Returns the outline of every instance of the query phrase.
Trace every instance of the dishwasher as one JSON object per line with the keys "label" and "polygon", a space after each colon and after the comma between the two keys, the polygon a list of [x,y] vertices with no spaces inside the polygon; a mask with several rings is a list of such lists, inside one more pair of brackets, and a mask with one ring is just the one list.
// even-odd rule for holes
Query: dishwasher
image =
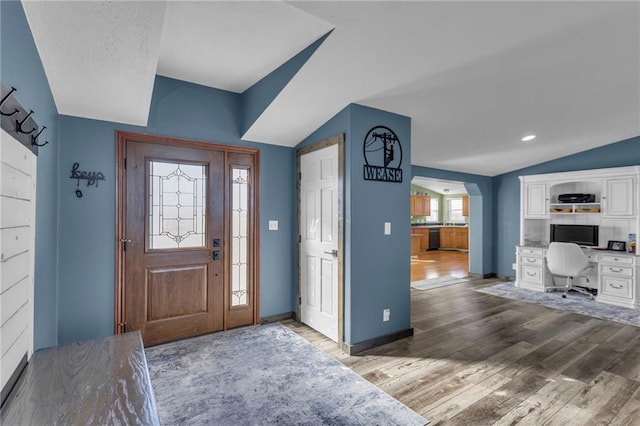
{"label": "dishwasher", "polygon": [[437,228],[429,228],[429,245],[428,250],[435,250],[439,249],[440,245],[440,228],[436,227]]}

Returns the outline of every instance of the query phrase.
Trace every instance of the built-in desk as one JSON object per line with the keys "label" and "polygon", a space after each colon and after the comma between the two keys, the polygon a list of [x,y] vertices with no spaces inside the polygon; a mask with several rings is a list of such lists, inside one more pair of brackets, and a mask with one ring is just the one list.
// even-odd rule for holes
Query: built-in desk
{"label": "built-in desk", "polygon": [[[575,285],[597,289],[596,301],[631,308],[640,308],[640,261],[637,255],[628,253],[586,248],[584,250],[592,267],[586,274],[588,281],[582,278],[573,281]],[[556,285],[553,278],[546,265],[546,246],[516,246],[517,269],[515,286],[540,291],[550,291],[553,286],[564,285],[564,278],[555,278]]]}

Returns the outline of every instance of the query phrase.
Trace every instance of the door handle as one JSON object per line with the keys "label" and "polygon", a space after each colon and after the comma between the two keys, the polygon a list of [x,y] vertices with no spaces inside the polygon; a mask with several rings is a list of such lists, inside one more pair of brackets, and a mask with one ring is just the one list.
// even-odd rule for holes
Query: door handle
{"label": "door handle", "polygon": [[213,250],[212,256],[213,260],[219,260],[221,259],[221,255],[219,250],[215,250],[214,252]]}
{"label": "door handle", "polygon": [[338,257],[338,250],[334,250],[330,251],[324,251],[325,254],[329,254],[333,256],[334,257]]}

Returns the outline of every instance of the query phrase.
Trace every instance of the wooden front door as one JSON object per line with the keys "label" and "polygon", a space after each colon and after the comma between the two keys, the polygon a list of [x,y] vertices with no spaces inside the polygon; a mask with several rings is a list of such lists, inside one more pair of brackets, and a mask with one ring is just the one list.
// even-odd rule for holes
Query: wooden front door
{"label": "wooden front door", "polygon": [[143,135],[120,135],[119,147],[125,159],[120,181],[123,187],[121,215],[122,288],[117,301],[121,309],[117,332],[140,330],[146,346],[257,322],[255,266],[254,209],[254,155],[247,153],[235,153],[218,146],[194,143],[172,144],[166,139],[155,141]]}

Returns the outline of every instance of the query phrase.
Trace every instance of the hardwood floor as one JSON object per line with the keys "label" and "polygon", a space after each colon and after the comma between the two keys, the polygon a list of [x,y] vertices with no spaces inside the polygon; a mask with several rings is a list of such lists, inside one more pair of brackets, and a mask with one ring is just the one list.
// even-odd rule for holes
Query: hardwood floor
{"label": "hardwood floor", "polygon": [[417,281],[450,275],[457,278],[467,277],[469,272],[468,263],[468,253],[454,250],[435,250],[431,251],[423,251],[419,253],[417,258],[411,258],[411,281]]}
{"label": "hardwood floor", "polygon": [[367,351],[359,356],[349,356],[339,350],[336,344],[305,325],[292,321],[284,324],[374,384],[427,418],[433,424],[470,425],[508,425],[518,423],[536,425],[584,425],[591,424],[640,425],[640,328],[563,311],[501,298],[474,291],[478,287],[494,284],[499,279],[476,279],[467,284],[461,284],[424,291],[412,290],[411,315],[415,336]]}

